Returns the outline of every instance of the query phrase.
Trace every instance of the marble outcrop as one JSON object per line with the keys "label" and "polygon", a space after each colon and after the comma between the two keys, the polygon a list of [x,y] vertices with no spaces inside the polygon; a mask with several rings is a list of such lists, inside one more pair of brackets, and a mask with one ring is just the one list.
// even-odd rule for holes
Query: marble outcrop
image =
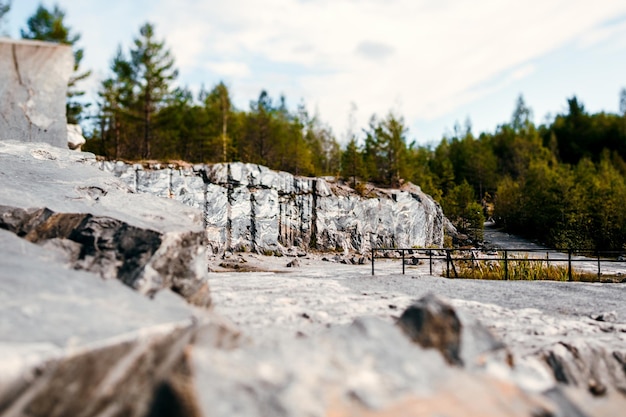
{"label": "marble outcrop", "polygon": [[136,191],[172,198],[203,210],[209,242],[214,251],[233,250],[252,250],[262,253],[279,253],[286,248],[297,247],[309,250],[367,253],[371,247],[409,247],[442,246],[443,240],[444,216],[440,206],[417,186],[409,184],[398,190],[369,188],[364,195],[359,195],[349,187],[318,178],[299,177],[285,172],[278,172],[259,165],[239,163],[204,165],[182,168],[156,165],[149,168],[117,162],[100,162],[101,168],[118,176]]}

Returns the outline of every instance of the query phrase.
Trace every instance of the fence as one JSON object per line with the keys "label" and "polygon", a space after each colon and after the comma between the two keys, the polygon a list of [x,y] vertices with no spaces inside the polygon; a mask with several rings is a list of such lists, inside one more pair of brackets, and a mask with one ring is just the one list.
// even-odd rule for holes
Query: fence
{"label": "fence", "polygon": [[[509,279],[509,269],[513,262],[545,262],[548,267],[552,264],[567,263],[567,276],[569,281],[573,281],[574,263],[585,263],[585,270],[589,271],[592,262],[596,270],[598,279],[602,277],[602,268],[607,269],[606,264],[617,264],[618,269],[612,268],[619,275],[626,273],[626,260],[620,252],[613,251],[569,250],[565,252],[560,252],[543,249],[530,248],[526,249],[522,248],[505,248],[487,253],[485,257],[477,250],[440,248],[432,249],[398,248],[371,248],[371,261],[372,275],[375,275],[375,265],[376,253],[390,251],[399,253],[402,261],[402,274],[405,275],[406,255],[410,255],[412,260],[424,261],[428,260],[429,266],[429,275],[433,275],[433,261],[441,261],[446,263],[445,276],[451,278],[451,271],[456,278],[460,277],[454,264],[461,262],[471,265],[478,265],[489,262],[498,262],[503,265],[505,281]],[[546,257],[529,257],[529,254],[542,253]]]}

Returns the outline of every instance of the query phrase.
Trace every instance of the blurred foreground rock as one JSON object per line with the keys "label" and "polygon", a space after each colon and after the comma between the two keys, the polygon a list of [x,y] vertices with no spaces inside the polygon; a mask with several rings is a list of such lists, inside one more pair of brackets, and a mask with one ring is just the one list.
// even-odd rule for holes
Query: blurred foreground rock
{"label": "blurred foreground rock", "polygon": [[450,332],[447,322],[454,308],[435,297],[429,296],[413,308],[421,309],[425,304],[432,313],[430,325],[419,330],[404,323],[396,326],[378,318],[358,318],[351,325],[335,327],[311,337],[285,338],[248,343],[229,351],[196,346],[188,358],[192,376],[188,379],[196,388],[196,413],[206,416],[390,416],[582,416],[586,415],[554,381],[540,379],[525,369],[517,369],[511,364],[506,348],[478,323],[461,315],[457,327],[458,349],[468,366],[451,366],[445,356],[436,347],[426,348],[411,340]]}
{"label": "blurred foreground rock", "polygon": [[68,148],[65,101],[68,82],[73,70],[74,62],[71,46],[37,41],[4,39],[0,38],[0,140],[14,140],[26,142],[44,142],[59,147]]}
{"label": "blurred foreground rock", "polygon": [[182,360],[186,348],[200,332],[204,335],[204,343],[208,345],[227,345],[238,336],[224,321],[202,309],[194,309],[181,298],[168,291],[162,291],[152,301],[114,280],[102,280],[88,272],[73,270],[65,266],[63,256],[20,238],[9,232],[0,230],[0,252],[3,256],[0,278],[2,289],[0,293],[0,416],[145,416],[161,383]]}
{"label": "blurred foreground rock", "polygon": [[96,169],[94,155],[74,152],[41,144],[23,144],[15,142],[0,142],[0,228],[8,230],[25,239],[63,254],[66,262],[74,268],[94,272],[107,279],[116,278],[142,293],[152,296],[163,288],[171,288],[196,305],[207,306],[211,303],[207,279],[206,238],[202,225],[201,213],[194,209],[175,202],[146,195],[134,195],[128,187],[112,176]]}
{"label": "blurred foreground rock", "polygon": [[210,305],[205,252],[206,240],[200,213],[178,203],[145,195],[134,195],[125,184],[96,168],[94,155],[77,153],[44,143],[0,142],[0,344],[0,416],[146,416],[160,399],[163,385],[173,371],[183,365],[185,352],[196,337],[201,337],[206,346],[230,346],[238,338],[237,330],[204,308]]}
{"label": "blurred foreground rock", "polygon": [[253,164],[236,163],[177,167],[167,167],[157,164],[145,169],[139,165],[130,165],[119,162],[100,162],[101,168],[118,176],[136,191],[175,199],[203,210],[210,243],[213,250],[253,251],[269,254],[282,254],[293,247],[309,250],[352,252],[366,253],[373,247],[387,247],[442,246],[444,219],[441,207],[417,186],[408,183],[401,190],[387,190],[370,187],[363,197],[347,186],[328,182],[324,179],[300,177],[284,172],[272,171],[266,167]]}

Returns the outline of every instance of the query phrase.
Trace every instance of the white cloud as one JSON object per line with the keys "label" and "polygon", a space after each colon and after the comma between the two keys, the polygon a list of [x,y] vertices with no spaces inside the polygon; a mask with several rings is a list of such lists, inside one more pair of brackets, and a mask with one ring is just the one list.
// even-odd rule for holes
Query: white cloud
{"label": "white cloud", "polygon": [[[476,87],[507,71],[513,71],[508,82],[528,76],[534,69],[528,62],[595,28],[600,22],[626,10],[626,5],[618,1],[595,2],[593,8],[584,0],[532,0],[525,2],[504,2],[500,0],[484,0],[480,2],[449,1],[444,4],[438,1],[306,1],[271,0],[262,3],[243,0],[201,5],[193,0],[176,0],[176,13],[167,16],[172,33],[168,38],[177,42],[173,49],[189,50],[184,40],[189,27],[200,27],[191,43],[206,45],[196,58],[199,63],[205,58],[215,62],[215,54],[222,57],[229,63],[211,69],[231,78],[235,90],[240,78],[251,76],[255,78],[259,90],[264,87],[275,94],[282,90],[293,103],[302,97],[313,107],[319,107],[323,119],[328,120],[339,134],[345,128],[350,101],[357,102],[361,126],[372,112],[383,114],[399,100],[407,118],[435,118],[501,85],[488,86],[476,91]],[[292,72],[280,66],[291,65],[298,68]],[[294,88],[284,92],[284,84]]]}
{"label": "white cloud", "polygon": [[99,12],[92,3],[67,0],[68,15],[80,20],[78,14],[82,14],[88,27],[74,24],[85,40],[87,61],[92,54],[104,54],[108,63],[118,43],[129,44],[141,24],[148,20],[156,23],[157,35],[164,39],[176,57],[183,84],[195,85],[217,83],[216,75],[226,80],[243,107],[265,87],[273,96],[283,92],[292,105],[304,98],[310,109],[319,108],[321,118],[330,123],[338,135],[345,130],[351,101],[358,105],[357,126],[364,126],[371,113],[384,114],[400,102],[406,121],[437,118],[461,105],[531,75],[538,58],[568,43],[577,41],[590,46],[624,32],[620,29],[599,27],[602,22],[626,13],[624,0],[597,0],[591,6],[587,0],[528,0],[524,2],[499,0],[266,0],[262,2],[251,0],[158,0],[133,2],[132,13],[126,0],[109,0]]}
{"label": "white cloud", "polygon": [[519,80],[527,77],[532,74],[535,70],[536,68],[534,64],[530,63],[522,66],[516,69],[511,73],[509,77],[511,81]]}
{"label": "white cloud", "polygon": [[222,61],[218,62],[207,62],[204,66],[211,71],[216,74],[220,76],[227,76],[233,78],[241,78],[248,77],[251,73],[250,69],[246,63],[231,61]]}
{"label": "white cloud", "polygon": [[579,39],[579,44],[581,48],[588,48],[596,46],[610,39],[618,39],[623,40],[626,33],[626,20],[618,22],[613,24],[600,26],[581,35]]}

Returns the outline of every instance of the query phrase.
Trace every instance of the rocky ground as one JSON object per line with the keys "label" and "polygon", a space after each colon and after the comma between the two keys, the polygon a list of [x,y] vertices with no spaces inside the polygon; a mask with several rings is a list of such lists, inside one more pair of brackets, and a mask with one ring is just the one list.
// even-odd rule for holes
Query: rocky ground
{"label": "rocky ground", "polygon": [[[329,332],[346,327],[364,317],[372,317],[390,324],[396,323],[404,311],[417,300],[431,293],[446,298],[459,314],[476,319],[507,346],[515,366],[513,371],[495,367],[486,372],[526,387],[531,392],[544,392],[557,381],[571,392],[568,398],[579,407],[559,415],[619,415],[619,407],[626,405],[626,373],[624,369],[626,348],[626,286],[619,284],[574,283],[542,281],[482,281],[429,276],[428,265],[406,266],[406,275],[401,274],[401,261],[397,259],[376,260],[376,275],[372,277],[370,264],[350,265],[320,260],[331,257],[322,254],[291,258],[265,257],[253,254],[232,254],[228,265],[239,264],[258,272],[224,272],[211,274],[211,284],[216,312],[234,322],[251,339],[254,346],[275,346],[278,340],[324,340]],[[286,267],[296,258],[297,267]]]}
{"label": "rocky ground", "polygon": [[95,168],[92,157],[38,144],[26,145],[8,142],[0,144],[0,283],[0,416],[151,416],[487,416],[618,416],[626,407],[626,296],[624,284],[477,281],[429,276],[428,265],[407,265],[405,276],[399,259],[377,259],[374,277],[367,259],[359,255],[308,253],[295,249],[284,252],[292,256],[270,257],[247,253],[206,254],[199,210],[165,199],[136,193],[114,177]]}
{"label": "rocky ground", "polygon": [[453,305],[468,312],[496,331],[497,335],[512,343],[513,348],[520,351],[532,350],[538,343],[534,335],[553,335],[555,340],[574,331],[583,334],[615,334],[617,347],[626,340],[626,286],[618,284],[573,283],[545,281],[487,281],[460,279],[448,279],[428,275],[428,266],[406,266],[406,275],[402,275],[400,260],[376,260],[376,276],[371,276],[371,265],[349,265],[320,261],[321,254],[299,258],[299,267],[287,268],[290,258],[266,257],[254,254],[232,255],[253,267],[274,271],[247,273],[228,272],[211,274],[211,285],[216,311],[229,318],[248,334],[286,333],[296,335],[311,334],[333,325],[350,323],[359,316],[376,316],[392,322],[414,301],[429,293],[433,293],[451,300]]}

